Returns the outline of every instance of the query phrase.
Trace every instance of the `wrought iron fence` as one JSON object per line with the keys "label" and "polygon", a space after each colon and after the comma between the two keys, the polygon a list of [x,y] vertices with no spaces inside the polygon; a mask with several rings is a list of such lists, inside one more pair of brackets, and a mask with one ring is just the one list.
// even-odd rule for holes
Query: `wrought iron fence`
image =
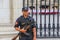
{"label": "wrought iron fence", "polygon": [[42,0],[44,1],[40,0],[23,0],[23,7],[28,7],[29,9],[30,16],[31,16],[35,19],[37,28],[37,37],[40,38],[60,38],[60,4],[59,6],[60,2],[59,4],[60,0]]}

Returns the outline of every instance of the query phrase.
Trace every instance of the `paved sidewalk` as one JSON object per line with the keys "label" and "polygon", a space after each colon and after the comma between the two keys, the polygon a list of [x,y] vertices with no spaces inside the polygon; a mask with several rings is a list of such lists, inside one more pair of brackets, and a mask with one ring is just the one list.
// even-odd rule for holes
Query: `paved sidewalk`
{"label": "paved sidewalk", "polygon": [[[60,38],[45,38],[47,39],[44,38],[42,39],[36,39],[39,40],[60,40]],[[0,40],[11,40],[11,38],[0,38]]]}

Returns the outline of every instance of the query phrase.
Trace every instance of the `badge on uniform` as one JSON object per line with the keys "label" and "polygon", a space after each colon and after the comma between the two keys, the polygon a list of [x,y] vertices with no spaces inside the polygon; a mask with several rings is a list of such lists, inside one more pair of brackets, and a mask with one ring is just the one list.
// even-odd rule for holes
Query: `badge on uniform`
{"label": "badge on uniform", "polygon": [[25,23],[22,23],[22,25],[25,25]]}

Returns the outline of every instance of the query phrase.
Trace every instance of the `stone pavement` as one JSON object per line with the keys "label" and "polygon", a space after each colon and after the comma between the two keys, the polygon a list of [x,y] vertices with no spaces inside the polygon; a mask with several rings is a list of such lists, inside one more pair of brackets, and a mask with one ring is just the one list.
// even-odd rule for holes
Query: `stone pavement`
{"label": "stone pavement", "polygon": [[[15,34],[13,35],[0,35],[0,40],[10,40],[15,36],[17,35]],[[60,40],[60,38],[37,38],[37,40]],[[18,38],[16,39],[18,40]]]}
{"label": "stone pavement", "polygon": [[[0,27],[0,40],[10,40],[15,36],[17,35],[15,34],[19,33],[12,28],[13,27],[8,27],[8,29],[6,31],[7,26],[6,28],[5,26],[3,31],[2,29],[3,27]],[[40,38],[36,40],[60,40],[60,38],[42,38],[44,39]],[[18,39],[17,38],[17,40],[18,40]]]}
{"label": "stone pavement", "polygon": [[[60,40],[60,38],[49,38],[43,39],[45,38],[41,39],[36,39],[39,40]],[[0,38],[0,40],[11,40],[11,38]]]}

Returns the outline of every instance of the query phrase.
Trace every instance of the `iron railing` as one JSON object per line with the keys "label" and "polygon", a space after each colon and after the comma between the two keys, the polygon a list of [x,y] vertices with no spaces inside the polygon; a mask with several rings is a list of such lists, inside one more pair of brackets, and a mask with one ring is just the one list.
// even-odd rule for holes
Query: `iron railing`
{"label": "iron railing", "polygon": [[[32,9],[30,9],[31,11],[30,12],[30,16],[31,16],[35,19],[37,28],[37,37],[40,38],[60,38],[60,12],[59,5],[60,7],[59,3],[59,0],[58,0],[56,4],[55,0],[52,1],[54,2],[51,2],[51,0],[48,1],[48,5],[47,2],[47,0],[44,1],[40,0],[23,0],[23,7],[28,7],[28,9],[31,5]],[[42,3],[43,1],[44,3],[45,4]],[[52,7],[53,5],[53,9]],[[26,3],[27,3],[27,4],[26,5]],[[48,6],[48,7],[47,8],[47,6]],[[35,8],[34,9],[34,7],[35,7]],[[56,9],[55,10],[55,8],[56,8]]]}

